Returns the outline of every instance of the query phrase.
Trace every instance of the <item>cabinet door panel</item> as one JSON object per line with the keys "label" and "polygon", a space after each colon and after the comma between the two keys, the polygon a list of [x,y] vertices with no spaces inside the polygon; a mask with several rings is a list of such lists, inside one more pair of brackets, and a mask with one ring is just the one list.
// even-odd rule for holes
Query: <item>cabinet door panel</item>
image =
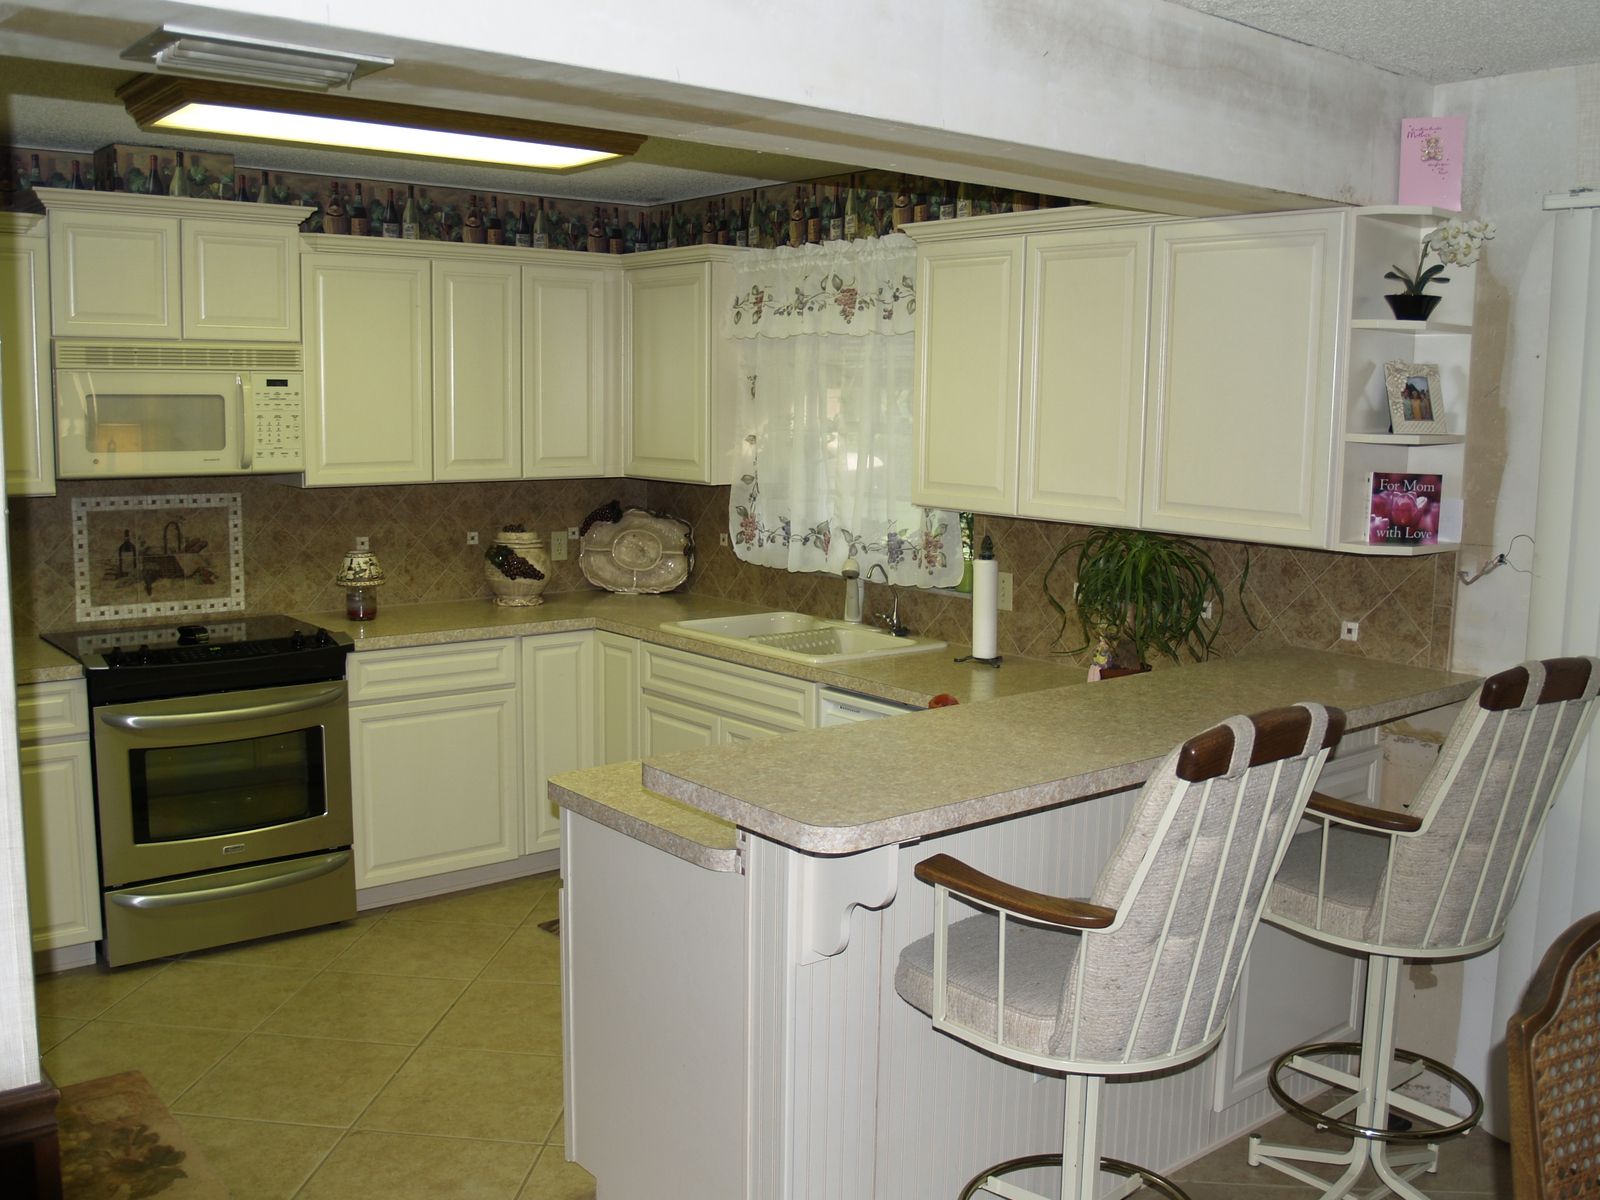
{"label": "cabinet door panel", "polygon": [[522,359],[520,270],[516,265],[476,262],[435,262],[432,269],[434,397],[434,480],[516,479],[521,473],[521,407]]}
{"label": "cabinet door panel", "polygon": [[89,743],[84,739],[39,746],[25,746],[19,751],[29,909],[34,950],[46,950],[95,941],[101,933],[100,898]]}
{"label": "cabinet door panel", "polygon": [[555,774],[595,765],[595,646],[593,633],[528,636],[522,640],[522,674],[525,696],[522,724],[524,732],[525,853],[551,849],[560,845],[559,811],[548,796],[548,779]]}
{"label": "cabinet door panel", "polygon": [[55,448],[49,350],[50,314],[46,241],[42,236],[0,237],[0,394],[3,398],[3,431],[7,494],[53,494],[55,490]]}
{"label": "cabinet door panel", "polygon": [[1152,319],[1158,343],[1155,384],[1147,421],[1143,519],[1147,528],[1320,547],[1326,542],[1336,316],[1339,310],[1341,219],[1337,213],[1180,223],[1156,228],[1156,277]]}
{"label": "cabinet door panel", "polygon": [[917,347],[917,460],[912,499],[919,505],[1004,514],[1015,512],[1024,239],[1014,238],[985,239],[976,245],[936,244],[919,251]]}
{"label": "cabinet door panel", "polygon": [[422,260],[312,254],[304,262],[306,337],[306,481],[314,486],[428,481],[432,477],[431,413],[430,264]]}
{"label": "cabinet door panel", "polygon": [[624,473],[631,476],[694,482],[710,482],[711,325],[710,308],[711,268],[708,264],[681,264],[629,270],[624,275]]}
{"label": "cabinet door panel", "polygon": [[717,716],[703,709],[659,696],[644,693],[640,702],[640,757],[645,758],[678,750],[702,748],[716,744],[718,740]]}
{"label": "cabinet door panel", "polygon": [[592,269],[544,267],[523,269],[523,476],[530,478],[576,477],[606,475],[607,356],[612,352],[606,312],[606,293],[615,277]]}
{"label": "cabinet door panel", "polygon": [[182,227],[182,278],[183,330],[186,337],[238,341],[299,341],[301,333],[298,231],[291,229],[265,228],[218,220],[184,219]]}
{"label": "cabinet door panel", "polygon": [[597,679],[596,714],[597,762],[604,764],[627,761],[641,757],[639,749],[639,642],[635,639],[603,631],[596,634]]}
{"label": "cabinet door panel", "polygon": [[521,853],[522,798],[517,689],[507,688],[480,693],[416,699],[352,707],[350,716],[358,887],[369,887],[509,860]]}
{"label": "cabinet door panel", "polygon": [[1143,432],[1150,233],[1147,228],[1119,228],[1031,236],[1028,241],[1023,410],[1017,510],[1021,515],[1064,521],[1131,526],[1138,522]]}
{"label": "cabinet door panel", "polygon": [[50,217],[52,332],[57,336],[179,338],[181,329],[178,293],[180,253],[179,221],[174,218],[58,211]]}

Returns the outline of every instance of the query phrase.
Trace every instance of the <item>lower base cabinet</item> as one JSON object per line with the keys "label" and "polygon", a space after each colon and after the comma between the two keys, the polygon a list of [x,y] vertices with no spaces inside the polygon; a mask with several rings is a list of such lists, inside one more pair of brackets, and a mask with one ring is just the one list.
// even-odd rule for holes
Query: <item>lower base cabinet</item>
{"label": "lower base cabinet", "polygon": [[594,765],[597,761],[595,712],[596,680],[596,646],[593,632],[531,636],[522,639],[521,654],[525,853],[560,848],[560,812],[548,796],[548,779],[553,775]]}
{"label": "lower base cabinet", "polygon": [[97,941],[102,931],[92,770],[85,685],[81,680],[25,685],[18,689],[17,715],[25,865],[32,944],[34,951],[58,950]]}

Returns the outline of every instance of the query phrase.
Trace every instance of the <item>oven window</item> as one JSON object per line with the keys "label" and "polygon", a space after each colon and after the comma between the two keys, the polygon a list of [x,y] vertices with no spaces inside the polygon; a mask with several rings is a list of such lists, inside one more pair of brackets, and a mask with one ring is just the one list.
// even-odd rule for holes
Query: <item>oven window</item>
{"label": "oven window", "polygon": [[324,786],[322,729],[316,727],[284,733],[217,743],[138,750],[129,754],[135,842],[142,843],[165,842],[249,831],[323,815],[328,810]]}

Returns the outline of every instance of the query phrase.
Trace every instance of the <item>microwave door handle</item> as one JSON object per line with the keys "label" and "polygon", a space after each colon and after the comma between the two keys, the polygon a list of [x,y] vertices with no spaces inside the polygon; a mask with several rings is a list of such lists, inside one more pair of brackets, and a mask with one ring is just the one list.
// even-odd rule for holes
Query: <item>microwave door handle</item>
{"label": "microwave door handle", "polygon": [[172,713],[101,713],[98,719],[113,727],[126,730],[153,732],[166,730],[208,726],[273,717],[320,707],[343,698],[346,687],[342,681],[293,698],[269,703]]}
{"label": "microwave door handle", "polygon": [[247,390],[242,375],[236,375],[236,383],[238,394],[241,429],[241,468],[248,471],[252,469],[254,452],[254,414],[247,398]]}

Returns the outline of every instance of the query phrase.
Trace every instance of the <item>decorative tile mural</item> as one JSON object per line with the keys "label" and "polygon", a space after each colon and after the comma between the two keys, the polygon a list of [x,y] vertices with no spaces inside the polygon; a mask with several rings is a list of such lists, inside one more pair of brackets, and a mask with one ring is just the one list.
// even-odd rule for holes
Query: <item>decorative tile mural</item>
{"label": "decorative tile mural", "polygon": [[82,497],[72,500],[72,547],[76,621],[85,622],[242,610],[245,606],[240,494],[180,494],[166,495],[102,496]]}

